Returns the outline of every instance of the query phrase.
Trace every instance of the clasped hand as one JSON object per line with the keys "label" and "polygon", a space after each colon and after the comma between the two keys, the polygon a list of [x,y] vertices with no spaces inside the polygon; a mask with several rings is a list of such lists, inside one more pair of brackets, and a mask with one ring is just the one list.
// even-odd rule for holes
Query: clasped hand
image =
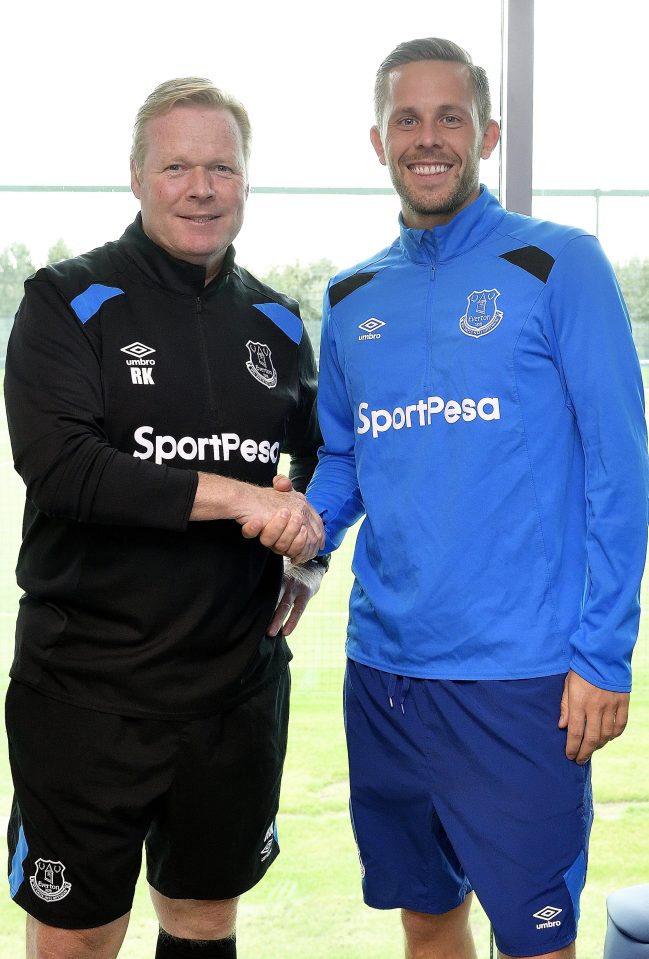
{"label": "clasped hand", "polygon": [[273,481],[273,488],[254,488],[254,498],[247,515],[241,518],[243,536],[247,538],[258,537],[261,543],[273,551],[290,559],[293,564],[303,564],[318,554],[324,544],[324,530],[321,518],[307,501],[304,495],[293,490],[291,482],[287,477],[278,474]]}

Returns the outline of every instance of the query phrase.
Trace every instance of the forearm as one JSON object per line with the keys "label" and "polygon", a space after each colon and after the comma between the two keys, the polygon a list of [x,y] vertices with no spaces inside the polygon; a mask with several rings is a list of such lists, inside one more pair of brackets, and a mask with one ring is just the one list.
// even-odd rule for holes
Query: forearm
{"label": "forearm", "polygon": [[193,521],[207,521],[225,519],[231,519],[241,522],[243,518],[254,512],[256,506],[259,502],[260,489],[244,482],[213,474],[199,472],[197,489],[189,519]]}
{"label": "forearm", "polygon": [[306,494],[309,502],[323,519],[326,536],[324,548],[329,552],[339,548],[347,530],[357,522],[364,512],[364,507],[358,484],[355,462],[353,455],[330,453],[325,449]]}

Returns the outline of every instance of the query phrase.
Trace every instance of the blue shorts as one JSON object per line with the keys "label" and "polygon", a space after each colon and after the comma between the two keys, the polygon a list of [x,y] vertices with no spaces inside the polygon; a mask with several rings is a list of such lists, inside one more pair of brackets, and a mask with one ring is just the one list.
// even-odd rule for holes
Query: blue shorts
{"label": "blue shorts", "polygon": [[511,956],[536,956],[565,947],[576,938],[580,895],[585,881],[589,832],[592,820],[590,764],[578,765],[565,757],[566,732],[557,727],[564,675],[505,681],[456,681],[405,679],[348,660],[345,682],[345,721],[349,756],[352,822],[361,862],[365,903],[378,909],[401,908],[437,915],[457,907],[473,888],[492,924],[498,949]]}

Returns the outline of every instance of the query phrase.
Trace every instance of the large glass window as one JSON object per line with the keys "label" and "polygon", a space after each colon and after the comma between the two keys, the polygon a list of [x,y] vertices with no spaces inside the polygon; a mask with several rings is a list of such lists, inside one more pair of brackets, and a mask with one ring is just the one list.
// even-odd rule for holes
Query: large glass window
{"label": "large glass window", "polygon": [[[397,43],[419,36],[449,36],[468,48],[489,71],[496,107],[499,101],[500,57],[500,3],[496,0],[459,5],[462,9],[397,8],[390,5],[334,1],[313,9],[297,1],[218,7],[201,0],[186,8],[129,4],[119,0],[95,20],[85,4],[41,5],[37,16],[16,6],[8,15],[10,27],[2,64],[5,97],[3,124],[9,144],[0,166],[1,184],[44,185],[127,185],[131,127],[135,112],[156,84],[173,76],[206,76],[241,99],[250,112],[254,136],[250,176],[254,187],[390,187],[389,180],[369,144],[374,73],[380,61]],[[248,219],[237,245],[240,259],[259,272],[273,265],[326,257],[340,265],[362,258],[394,237],[397,204],[379,199],[353,201],[320,196],[278,200],[254,193],[249,200]],[[1,196],[0,247],[19,241],[29,246],[36,264],[44,260],[51,245],[61,237],[77,253],[118,235],[138,208],[133,198],[117,195],[24,193]],[[492,187],[498,183],[497,158],[488,173]]]}
{"label": "large glass window", "polygon": [[649,212],[649,127],[645,121],[646,59],[646,38],[649,16],[643,6],[624,0],[612,6],[603,2],[567,3],[556,0],[545,0],[536,4],[535,28],[533,214],[580,226],[597,233],[609,257],[619,265],[633,258],[649,259],[649,238],[643,225]]}

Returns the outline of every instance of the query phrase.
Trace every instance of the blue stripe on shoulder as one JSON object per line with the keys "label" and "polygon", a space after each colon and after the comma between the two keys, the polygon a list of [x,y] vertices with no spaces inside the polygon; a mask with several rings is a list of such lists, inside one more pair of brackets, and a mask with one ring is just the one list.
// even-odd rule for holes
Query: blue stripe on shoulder
{"label": "blue stripe on shoulder", "polygon": [[294,342],[299,345],[302,337],[303,327],[301,320],[285,307],[277,303],[272,302],[263,304],[254,304],[255,308],[266,315],[277,326]]}
{"label": "blue stripe on shoulder", "polygon": [[124,294],[123,290],[99,284],[91,284],[87,289],[72,300],[70,305],[76,314],[81,323],[84,324],[96,314],[105,301],[119,295]]}
{"label": "blue stripe on shoulder", "polygon": [[28,854],[28,846],[24,832],[23,826],[21,824],[18,841],[12,860],[12,869],[9,878],[10,893],[11,898],[15,898],[24,880],[23,864]]}

